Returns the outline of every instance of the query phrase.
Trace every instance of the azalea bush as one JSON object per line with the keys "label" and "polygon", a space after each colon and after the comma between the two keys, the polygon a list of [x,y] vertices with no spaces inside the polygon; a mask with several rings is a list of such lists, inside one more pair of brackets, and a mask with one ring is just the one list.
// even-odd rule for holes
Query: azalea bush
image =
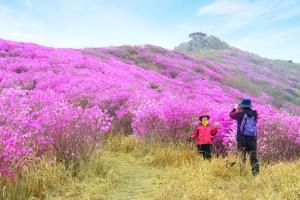
{"label": "azalea bush", "polygon": [[135,135],[140,138],[151,136],[150,134],[159,134],[161,137],[161,139],[170,140],[174,141],[187,136],[191,131],[191,126],[193,122],[193,118],[196,114],[197,110],[193,108],[193,104],[187,100],[183,100],[175,97],[166,97],[159,100],[151,100],[140,106],[138,108],[135,113],[132,125]]}
{"label": "azalea bush", "polygon": [[66,161],[79,158],[92,152],[100,142],[100,136],[111,128],[111,117],[105,112],[96,107],[85,109],[80,107],[76,107],[64,100],[63,96],[59,95],[52,91],[42,92],[44,91],[29,91],[13,89],[4,89],[0,95],[0,119],[1,123],[0,130],[1,130],[0,141],[1,146],[0,151],[0,161],[2,169],[16,169],[23,166],[39,157],[47,155],[54,158],[62,161]]}
{"label": "azalea bush", "polygon": [[260,107],[260,117],[258,126],[259,130],[258,141],[258,147],[262,158],[269,161],[281,159],[292,159],[300,157],[300,116],[293,116],[288,113],[283,111],[279,112],[273,109],[269,106],[264,107]]}

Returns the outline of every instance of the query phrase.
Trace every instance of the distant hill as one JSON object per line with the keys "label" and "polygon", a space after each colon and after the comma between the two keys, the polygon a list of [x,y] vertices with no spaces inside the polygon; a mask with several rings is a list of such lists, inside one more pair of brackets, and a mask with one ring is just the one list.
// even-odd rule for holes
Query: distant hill
{"label": "distant hill", "polygon": [[[181,52],[199,59],[208,59],[219,64],[222,69],[222,74],[225,78],[224,83],[227,84],[244,92],[249,92],[253,95],[258,97],[263,93],[265,93],[272,97],[269,102],[279,108],[284,107],[292,107],[291,104],[300,106],[300,64],[294,63],[293,61],[273,60],[261,57],[252,53],[246,52],[231,46],[214,36],[207,36],[206,34],[198,32],[190,34],[191,40],[183,43],[176,47],[175,48],[176,51]],[[214,65],[209,67],[214,68]]]}

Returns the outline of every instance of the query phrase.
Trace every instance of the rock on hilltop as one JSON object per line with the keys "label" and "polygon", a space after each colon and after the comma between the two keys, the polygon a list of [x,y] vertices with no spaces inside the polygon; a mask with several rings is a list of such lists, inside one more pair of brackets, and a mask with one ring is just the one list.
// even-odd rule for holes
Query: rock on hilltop
{"label": "rock on hilltop", "polygon": [[200,32],[194,32],[196,33],[192,33],[188,36],[192,39],[190,41],[183,43],[176,47],[175,46],[175,50],[183,52],[191,52],[203,49],[226,49],[230,47],[226,42],[222,41],[218,38],[212,35],[208,35],[204,33]]}

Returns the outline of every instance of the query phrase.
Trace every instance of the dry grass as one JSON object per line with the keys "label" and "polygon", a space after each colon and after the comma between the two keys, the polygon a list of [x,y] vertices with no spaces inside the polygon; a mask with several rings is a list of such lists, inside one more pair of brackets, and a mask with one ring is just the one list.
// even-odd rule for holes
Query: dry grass
{"label": "dry grass", "polygon": [[214,158],[211,162],[203,160],[197,153],[194,146],[190,144],[176,144],[150,141],[137,141],[131,136],[116,135],[107,137],[102,149],[94,154],[90,160],[81,161],[75,166],[67,168],[59,163],[51,163],[43,161],[24,170],[23,175],[17,182],[2,182],[6,187],[0,193],[2,199],[127,199],[156,199],[163,200],[176,199],[180,200],[209,199],[300,199],[300,161],[275,163],[271,165],[262,165],[260,174],[254,178],[251,174],[249,164],[244,167],[238,162],[233,167],[225,168],[227,160],[235,160],[234,155],[226,158]]}
{"label": "dry grass", "polygon": [[230,156],[226,158],[214,158],[211,162],[205,161],[198,155],[193,146],[186,144],[179,144],[157,143],[153,142],[149,143],[136,141],[131,137],[125,137],[119,136],[122,138],[112,138],[106,147],[111,147],[115,151],[126,152],[131,154],[138,159],[143,159],[145,164],[154,166],[158,168],[163,168],[165,181],[158,185],[155,193],[151,199],[167,200],[172,199],[185,199],[189,200],[198,199],[296,199],[300,199],[300,160],[292,162],[283,162],[270,165],[261,165],[261,172],[257,177],[253,177],[251,173],[249,163],[245,166],[238,162],[234,166],[226,168],[226,164],[227,160],[234,161],[236,156]]}
{"label": "dry grass", "polygon": [[272,166],[267,166],[263,167],[260,176],[254,177],[249,173],[250,169],[246,169],[248,170],[241,175],[237,165],[227,170],[224,166],[224,162],[221,160],[215,160],[210,163],[206,162],[199,163],[178,168],[179,167],[172,167],[168,169],[166,175],[170,180],[167,184],[160,186],[156,196],[154,199],[233,199],[300,199],[299,170],[299,162],[287,165],[283,163]]}
{"label": "dry grass", "polygon": [[116,165],[107,152],[103,151],[99,151],[94,153],[89,160],[80,161],[73,165],[67,167],[63,164],[58,162],[50,162],[43,160],[37,164],[33,164],[28,168],[24,168],[22,175],[18,180],[14,181],[10,180],[0,179],[1,187],[0,199],[11,200],[40,199],[87,199],[96,198],[100,199],[106,195],[109,188],[117,182],[118,173]]}

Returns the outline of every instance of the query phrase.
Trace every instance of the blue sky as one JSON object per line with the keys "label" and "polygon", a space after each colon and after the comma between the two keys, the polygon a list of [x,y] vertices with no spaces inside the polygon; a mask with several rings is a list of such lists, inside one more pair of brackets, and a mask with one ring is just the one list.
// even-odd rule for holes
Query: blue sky
{"label": "blue sky", "polygon": [[189,40],[187,36],[191,32],[199,31],[214,35],[234,46],[269,58],[278,58],[300,62],[300,0],[262,0],[258,1],[250,0],[150,0],[0,0],[0,38],[19,41],[28,41],[55,47],[94,47],[129,44],[153,44],[172,49],[180,43]]}

